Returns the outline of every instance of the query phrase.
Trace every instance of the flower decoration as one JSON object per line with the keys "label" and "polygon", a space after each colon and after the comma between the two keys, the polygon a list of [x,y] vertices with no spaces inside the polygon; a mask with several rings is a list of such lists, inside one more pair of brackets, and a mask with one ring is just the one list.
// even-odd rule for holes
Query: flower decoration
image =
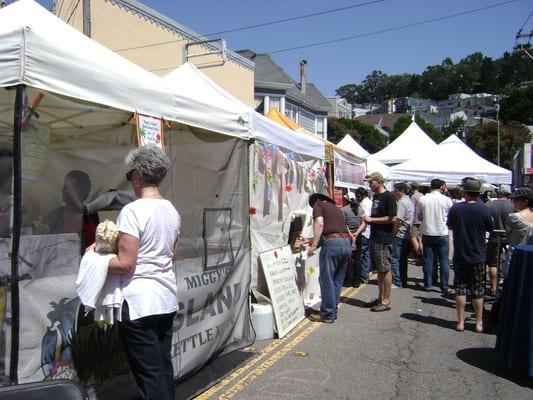
{"label": "flower decoration", "polygon": [[250,216],[256,215],[257,211],[256,207],[251,206],[251,208],[250,206],[248,212]]}
{"label": "flower decoration", "polygon": [[286,184],[285,189],[286,192],[291,192],[293,188],[292,185],[293,184]]}

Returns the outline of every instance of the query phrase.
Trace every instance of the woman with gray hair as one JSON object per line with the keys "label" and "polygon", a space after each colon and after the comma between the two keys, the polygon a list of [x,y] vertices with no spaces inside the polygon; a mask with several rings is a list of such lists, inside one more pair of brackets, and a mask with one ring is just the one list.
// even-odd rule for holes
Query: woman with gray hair
{"label": "woman with gray hair", "polygon": [[130,169],[126,176],[131,183],[138,199],[124,207],[118,216],[117,225],[120,233],[118,241],[118,255],[109,262],[109,273],[120,274],[124,299],[122,307],[119,329],[122,342],[142,399],[174,399],[174,377],[171,359],[171,345],[173,322],[178,306],[177,281],[172,267],[176,256],[181,220],[180,215],[169,201],[163,198],[159,190],[159,186],[170,167],[170,159],[157,147],[143,147],[130,151],[125,161]]}

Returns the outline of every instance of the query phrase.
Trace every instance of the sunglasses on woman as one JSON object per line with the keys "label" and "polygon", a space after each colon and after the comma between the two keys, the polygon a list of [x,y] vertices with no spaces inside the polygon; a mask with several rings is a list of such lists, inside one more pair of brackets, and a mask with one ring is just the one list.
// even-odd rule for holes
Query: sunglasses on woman
{"label": "sunglasses on woman", "polygon": [[126,173],[126,177],[128,181],[131,181],[132,175],[135,170],[133,169],[131,170]]}

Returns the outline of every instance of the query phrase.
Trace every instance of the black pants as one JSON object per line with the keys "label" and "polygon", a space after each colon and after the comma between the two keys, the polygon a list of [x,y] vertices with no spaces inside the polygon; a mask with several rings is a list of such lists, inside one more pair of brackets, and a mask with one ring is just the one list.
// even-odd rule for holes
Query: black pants
{"label": "black pants", "polygon": [[148,316],[131,321],[129,315],[129,310],[126,300],[122,308],[122,320],[119,324],[119,331],[122,343],[126,353],[129,365],[138,386],[140,399],[174,400],[174,379],[171,358],[171,352],[172,330],[175,313]]}

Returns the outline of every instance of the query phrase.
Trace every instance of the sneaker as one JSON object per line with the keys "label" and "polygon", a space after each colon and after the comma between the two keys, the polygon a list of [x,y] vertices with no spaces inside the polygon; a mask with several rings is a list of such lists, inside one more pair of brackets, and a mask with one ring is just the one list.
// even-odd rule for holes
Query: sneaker
{"label": "sneaker", "polygon": [[323,316],[315,314],[311,314],[308,318],[313,322],[317,322],[328,323],[330,324],[334,322],[334,319],[332,318],[324,318]]}
{"label": "sneaker", "polygon": [[403,286],[399,286],[395,284],[392,284],[391,287],[391,289],[401,289],[402,287]]}

